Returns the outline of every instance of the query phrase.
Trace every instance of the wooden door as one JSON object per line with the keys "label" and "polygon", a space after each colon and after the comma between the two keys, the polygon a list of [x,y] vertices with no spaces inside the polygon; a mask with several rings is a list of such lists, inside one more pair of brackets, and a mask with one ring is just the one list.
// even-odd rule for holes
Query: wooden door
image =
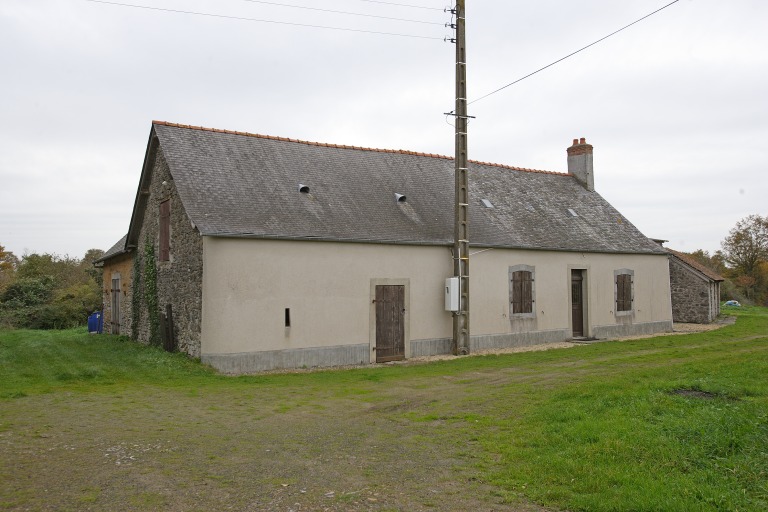
{"label": "wooden door", "polygon": [[120,334],[120,278],[112,278],[111,303],[111,321],[110,325],[112,334]]}
{"label": "wooden door", "polygon": [[376,362],[384,362],[405,359],[405,285],[377,285],[375,289],[376,329]]}
{"label": "wooden door", "polygon": [[582,271],[578,270],[572,270],[571,283],[572,326],[572,333],[573,337],[584,337],[584,322],[583,318],[584,314],[583,297],[583,278]]}

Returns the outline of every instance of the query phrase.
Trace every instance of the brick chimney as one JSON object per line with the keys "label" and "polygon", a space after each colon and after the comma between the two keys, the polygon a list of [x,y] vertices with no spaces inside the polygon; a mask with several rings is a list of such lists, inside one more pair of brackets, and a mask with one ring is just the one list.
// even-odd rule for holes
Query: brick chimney
{"label": "brick chimney", "polygon": [[587,144],[585,138],[573,139],[573,145],[567,149],[567,153],[568,173],[573,175],[588,191],[594,191],[593,160],[593,145]]}

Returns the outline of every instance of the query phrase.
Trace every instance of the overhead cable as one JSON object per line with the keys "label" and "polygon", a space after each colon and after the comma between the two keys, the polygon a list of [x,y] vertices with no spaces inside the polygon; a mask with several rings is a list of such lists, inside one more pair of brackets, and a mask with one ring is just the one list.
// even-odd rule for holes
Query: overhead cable
{"label": "overhead cable", "polygon": [[675,0],[664,6],[605,36],[584,47],[569,54],[543,67],[493,91],[469,102],[468,104],[475,103],[501,91],[528,78],[573,56],[586,49],[591,47],[628,28],[665,9],[678,2],[680,0]]}
{"label": "overhead cable", "polygon": [[439,8],[429,7],[423,6],[404,4],[397,3],[385,1],[373,0],[357,0],[363,2],[381,4],[402,7],[413,8],[417,9],[434,10],[442,11],[445,9]]}
{"label": "overhead cable", "polygon": [[444,25],[444,23],[416,20],[367,14],[321,8],[287,4],[276,2],[257,0],[242,0],[246,2],[283,7],[316,11],[335,14],[365,17],[395,21],[415,23],[437,25]]}
{"label": "overhead cable", "polygon": [[366,33],[380,35],[435,40],[443,41],[443,38],[439,37],[378,31],[359,29],[308,24],[261,19],[228,15],[164,8],[155,7],[117,2],[102,0],[83,0],[89,2],[124,7],[166,12],[172,13],[202,16],[225,19],[273,24],[342,31],[360,33]]}

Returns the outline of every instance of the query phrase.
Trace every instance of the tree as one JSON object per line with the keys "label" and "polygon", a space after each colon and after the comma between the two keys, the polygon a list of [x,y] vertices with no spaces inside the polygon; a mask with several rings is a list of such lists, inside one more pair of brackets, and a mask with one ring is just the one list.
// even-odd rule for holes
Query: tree
{"label": "tree", "polygon": [[98,283],[101,283],[102,279],[103,270],[94,266],[94,262],[103,256],[105,252],[99,249],[89,249],[81,260],[79,265],[82,270]]}
{"label": "tree", "polygon": [[725,258],[722,251],[717,251],[713,254],[711,254],[705,250],[699,249],[689,253],[689,256],[702,265],[722,275],[726,274],[727,268],[725,262]]}
{"label": "tree", "polygon": [[762,217],[758,215],[751,215],[737,222],[735,227],[730,230],[729,234],[721,243],[726,262],[734,269],[739,270],[741,274],[752,275],[756,270],[760,262],[768,261],[768,217]]}
{"label": "tree", "polygon": [[6,251],[4,247],[0,244],[0,294],[11,284],[14,279],[17,266],[19,262],[18,258],[10,251]]}
{"label": "tree", "polygon": [[760,301],[765,301],[768,297],[768,276],[765,271],[768,260],[768,217],[763,217],[759,215],[751,215],[737,222],[735,227],[730,230],[729,234],[721,243],[726,264],[730,267],[728,273],[736,285],[742,289],[748,299]]}

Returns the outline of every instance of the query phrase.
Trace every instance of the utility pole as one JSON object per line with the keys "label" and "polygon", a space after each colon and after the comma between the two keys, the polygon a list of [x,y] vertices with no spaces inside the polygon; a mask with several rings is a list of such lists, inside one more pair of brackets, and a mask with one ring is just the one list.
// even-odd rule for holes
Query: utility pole
{"label": "utility pole", "polygon": [[455,118],[456,122],[455,141],[455,213],[453,257],[454,261],[454,276],[459,278],[459,309],[453,316],[453,340],[452,347],[454,355],[469,355],[470,325],[469,307],[470,303],[469,290],[469,256],[468,209],[469,205],[467,127],[468,123],[467,108],[465,27],[465,0],[456,0],[455,12],[456,20],[456,91]]}

